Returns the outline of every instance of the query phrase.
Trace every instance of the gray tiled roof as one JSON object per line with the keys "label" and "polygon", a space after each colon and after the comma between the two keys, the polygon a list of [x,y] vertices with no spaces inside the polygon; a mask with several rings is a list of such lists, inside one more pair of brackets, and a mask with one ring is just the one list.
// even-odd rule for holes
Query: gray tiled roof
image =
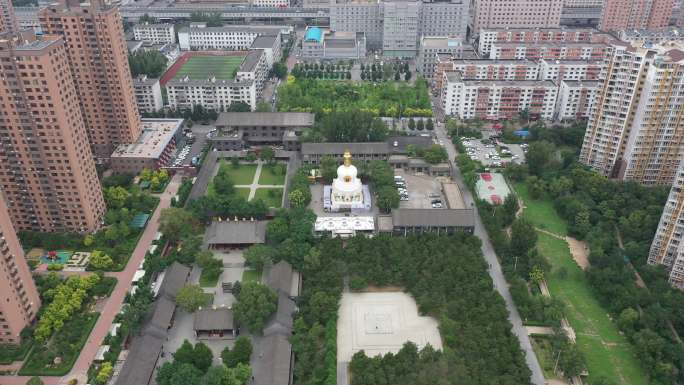
{"label": "gray tiled roof", "polygon": [[396,209],[392,210],[393,226],[406,227],[420,226],[425,227],[470,227],[474,226],[474,213],[472,209]]}
{"label": "gray tiled roof", "polygon": [[265,242],[266,225],[266,221],[251,220],[228,221],[213,221],[205,233],[205,244],[260,244]]}
{"label": "gray tiled roof", "polygon": [[291,112],[222,112],[219,116],[215,124],[218,127],[242,127],[265,126],[284,126],[301,127],[312,126],[314,123],[314,114],[309,113]]}
{"label": "gray tiled roof", "polygon": [[327,155],[342,154],[347,150],[351,152],[352,156],[355,154],[388,154],[390,151],[389,144],[386,142],[347,143],[341,143],[303,143],[301,151],[303,155]]}
{"label": "gray tiled roof", "polygon": [[232,310],[225,308],[219,308],[217,309],[204,309],[197,311],[194,315],[193,328],[195,331],[216,330],[234,330],[234,319]]}

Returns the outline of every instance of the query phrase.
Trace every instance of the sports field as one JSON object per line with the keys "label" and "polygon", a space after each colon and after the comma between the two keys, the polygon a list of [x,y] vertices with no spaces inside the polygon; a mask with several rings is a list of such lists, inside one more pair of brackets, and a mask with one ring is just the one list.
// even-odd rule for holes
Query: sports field
{"label": "sports field", "polygon": [[234,79],[234,72],[238,69],[244,58],[244,54],[239,56],[192,56],[176,73],[174,79],[178,79],[188,75],[192,79],[205,79],[213,74],[217,79],[230,80]]}

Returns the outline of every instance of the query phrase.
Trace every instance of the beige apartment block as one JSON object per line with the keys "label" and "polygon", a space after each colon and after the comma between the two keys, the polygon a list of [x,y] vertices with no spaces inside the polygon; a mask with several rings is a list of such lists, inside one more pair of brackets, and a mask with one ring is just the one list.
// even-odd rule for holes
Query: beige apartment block
{"label": "beige apartment block", "polygon": [[64,36],[72,75],[75,81],[88,136],[94,155],[101,160],[107,160],[117,145],[134,142],[141,133],[141,123],[136,101],[132,79],[128,63],[127,50],[120,13],[115,5],[106,5],[97,0],[81,4],[76,0],[61,0],[41,10],[39,16],[44,33]]}
{"label": "beige apartment block", "polygon": [[674,8],[674,0],[605,0],[603,7],[601,18],[599,22],[599,29],[607,31],[616,31],[630,29],[654,29],[668,27]]}
{"label": "beige apartment block", "polygon": [[682,139],[684,135],[684,72],[684,49],[681,42],[673,42],[664,45],[634,46],[627,44],[613,44],[612,53],[607,59],[601,79],[604,83],[598,95],[594,109],[590,116],[580,156],[582,162],[605,176],[635,181],[648,185],[671,185],[674,181],[677,168],[682,158]]}
{"label": "beige apartment block", "polygon": [[478,35],[481,29],[500,28],[558,28],[560,24],[561,11],[563,6],[563,0],[475,0],[473,24],[473,33]]}
{"label": "beige apartment block", "polygon": [[38,312],[41,302],[28,266],[24,258],[23,250],[19,242],[14,228],[10,220],[10,216],[1,190],[0,192],[0,265],[1,269],[0,276],[0,344],[16,344],[21,342],[20,334],[23,329],[32,322]]}
{"label": "beige apartment block", "polygon": [[19,230],[91,232],[100,228],[105,211],[105,206],[83,119],[64,41],[60,36],[46,35],[37,39],[30,30],[20,36],[10,35],[0,36],[0,79],[13,79],[0,83],[0,186],[4,191],[14,227]]}

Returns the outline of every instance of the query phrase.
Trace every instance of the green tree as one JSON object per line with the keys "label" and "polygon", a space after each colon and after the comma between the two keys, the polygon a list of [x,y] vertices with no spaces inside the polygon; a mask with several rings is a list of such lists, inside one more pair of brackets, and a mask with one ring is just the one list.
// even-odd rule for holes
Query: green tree
{"label": "green tree", "polygon": [[384,212],[389,212],[393,208],[399,208],[400,198],[397,189],[391,186],[383,186],[378,189],[376,193],[377,197],[377,204],[380,209]]}
{"label": "green tree", "polygon": [[429,131],[433,131],[434,129],[434,123],[431,117],[427,121],[425,128]]}
{"label": "green tree", "polygon": [[152,78],[159,78],[166,69],[168,58],[156,50],[147,50],[145,51],[139,51],[133,54],[128,57],[131,73],[133,77],[144,74]]}
{"label": "green tree", "polygon": [[247,282],[242,285],[240,294],[237,301],[234,305],[234,312],[237,320],[248,328],[252,333],[260,333],[263,329],[266,319],[276,311],[277,295],[270,288],[256,282]]}
{"label": "green tree", "polygon": [[169,241],[174,242],[179,240],[184,236],[190,234],[196,234],[199,229],[199,225],[192,213],[181,208],[167,208],[162,210],[159,219],[159,230],[166,236]]}
{"label": "green tree", "polygon": [[33,376],[35,377],[31,377],[27,382],[26,385],[44,385],[44,382],[39,378],[41,377]]}
{"label": "green tree", "polygon": [[114,263],[111,257],[103,252],[98,250],[96,250],[91,253],[89,262],[89,266],[96,270],[106,270],[111,268],[114,264]]}
{"label": "green tree", "polygon": [[158,385],[200,385],[202,381],[202,372],[193,365],[189,363],[173,362],[165,362],[158,371],[156,380]]}
{"label": "green tree", "polygon": [[531,281],[537,284],[540,284],[544,279],[544,272],[540,267],[535,265],[532,269],[529,274],[529,277]]}
{"label": "green tree", "polygon": [[231,164],[233,168],[239,168],[239,161],[240,163],[239,157],[235,156],[234,155],[231,159]]}
{"label": "green tree", "polygon": [[240,101],[232,103],[229,107],[228,106],[227,112],[249,112],[252,110],[251,109],[250,105],[244,102]]}
{"label": "green tree", "polygon": [[274,76],[282,80],[284,80],[287,76],[288,70],[287,72],[287,67],[284,63],[280,62],[277,62],[273,64],[272,71]]}
{"label": "green tree", "polygon": [[416,123],[414,119],[413,118],[409,118],[408,125],[409,130],[413,130],[412,131],[416,129]]}
{"label": "green tree", "polygon": [[259,157],[261,160],[269,164],[273,162],[275,158],[275,154],[273,149],[269,147],[263,147],[260,152]]}
{"label": "green tree", "polygon": [[258,271],[262,271],[265,266],[271,264],[275,257],[275,250],[271,246],[260,244],[256,244],[249,247],[243,254],[247,265],[253,268]]}
{"label": "green tree", "polygon": [[330,155],[326,155],[321,158],[319,168],[322,176],[325,180],[329,181],[333,180],[336,176],[338,166],[339,166],[338,162],[335,158]]}
{"label": "green tree", "polygon": [[271,112],[272,110],[271,106],[269,103],[265,102],[259,102],[256,107],[255,112]]}
{"label": "green tree", "polygon": [[639,313],[632,308],[625,308],[620,314],[617,322],[620,329],[625,332],[631,334],[634,330],[635,325],[639,319]]}
{"label": "green tree", "polygon": [[194,350],[194,346],[186,339],[173,355],[175,362],[182,363],[193,364]]}
{"label": "green tree", "polygon": [[525,256],[531,249],[535,247],[537,240],[537,235],[533,225],[525,220],[523,219],[518,219],[513,222],[511,229],[510,249],[513,255],[518,256]]}
{"label": "green tree", "polygon": [[100,384],[106,384],[107,382],[111,377],[113,373],[113,367],[111,363],[112,362],[105,361],[101,366],[98,372],[96,377],[96,381]]}
{"label": "green tree", "polygon": [[534,142],[530,144],[526,158],[530,174],[538,176],[541,176],[542,172],[549,170],[549,165],[552,161],[556,150],[554,144],[544,141]]}
{"label": "green tree", "polygon": [[223,164],[222,164],[212,182],[214,190],[219,196],[226,196],[233,195],[235,191],[234,184],[230,176],[230,172],[227,167],[223,167]]}
{"label": "green tree", "polygon": [[183,309],[188,312],[194,312],[200,308],[208,305],[210,297],[203,292],[202,288],[197,285],[185,285],[177,294],[176,299],[176,303]]}
{"label": "green tree", "polygon": [[418,119],[416,123],[416,129],[419,131],[423,131],[425,129],[425,125],[423,119]]}
{"label": "green tree", "polygon": [[235,340],[235,344],[232,350],[228,347],[223,350],[221,354],[222,360],[225,365],[230,368],[236,367],[240,364],[249,364],[251,355],[253,350],[251,342],[249,338],[244,336],[240,336]]}
{"label": "green tree", "polygon": [[295,208],[300,208],[305,206],[306,202],[305,194],[300,190],[295,190],[288,193],[288,199],[291,206]]}
{"label": "green tree", "polygon": [[448,159],[448,154],[445,148],[437,144],[433,144],[429,149],[425,150],[423,156],[426,162],[433,164],[444,162]]}
{"label": "green tree", "polygon": [[192,362],[194,366],[204,373],[211,367],[213,360],[213,356],[212,352],[208,346],[201,342],[199,342],[194,346]]}

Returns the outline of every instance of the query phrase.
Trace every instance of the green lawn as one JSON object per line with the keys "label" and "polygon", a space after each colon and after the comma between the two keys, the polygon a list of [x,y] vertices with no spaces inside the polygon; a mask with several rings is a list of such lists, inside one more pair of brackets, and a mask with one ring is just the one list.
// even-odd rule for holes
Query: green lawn
{"label": "green lawn", "polygon": [[566,279],[561,279],[555,274],[550,274],[547,278],[548,286],[552,296],[563,300],[566,305],[566,315],[577,336],[577,343],[580,349],[586,357],[590,379],[604,377],[614,380],[620,384],[628,385],[644,385],[648,384],[645,374],[636,358],[632,347],[625,338],[619,334],[616,326],[609,318],[607,313],[593,295],[590,285],[584,273],[573,260],[566,242],[539,232],[538,249],[547,259],[552,267],[552,271],[564,266],[568,273]]}
{"label": "green lawn", "polygon": [[177,72],[174,79],[179,79],[187,75],[192,79],[205,79],[212,75],[221,80],[233,80],[235,72],[238,69],[244,58],[244,54],[239,56],[195,56],[189,59]]}
{"label": "green lawn", "polygon": [[275,173],[277,172],[273,166],[264,165],[261,170],[261,173],[258,182],[261,185],[283,185],[285,182],[285,176],[284,172],[282,175]]}
{"label": "green lawn", "polygon": [[257,165],[253,164],[241,164],[236,167],[232,165],[227,163],[223,163],[220,167],[224,167],[227,169],[231,179],[235,185],[247,185],[252,184],[257,169]]}
{"label": "green lawn", "polygon": [[239,196],[245,198],[243,199],[248,199],[249,197],[250,192],[250,188],[236,188],[236,194]]}
{"label": "green lawn", "polygon": [[526,207],[523,213],[523,217],[532,223],[534,226],[554,233],[563,236],[567,235],[567,226],[565,222],[557,213],[551,202],[547,200],[534,200],[530,198],[526,183],[515,183],[514,188],[518,196],[523,200]]}
{"label": "green lawn", "polygon": [[253,270],[244,270],[241,279],[241,283],[250,282],[260,282],[262,273],[261,271]]}
{"label": "green lawn", "polygon": [[552,351],[551,343],[548,338],[544,337],[539,337],[531,336],[530,341],[531,339],[532,346],[535,353],[544,373],[544,377],[547,379],[554,379],[559,377],[553,371],[555,363],[555,357]]}
{"label": "green lawn", "polygon": [[258,188],[255,193],[254,199],[260,199],[264,201],[268,207],[280,208],[282,204],[282,200],[283,188]]}
{"label": "green lawn", "polygon": [[210,279],[214,277],[207,277],[205,273],[206,269],[203,269],[200,276],[199,281],[200,286],[203,287],[214,287],[218,284],[217,283],[221,276],[221,274],[220,274],[214,278],[216,279]]}

